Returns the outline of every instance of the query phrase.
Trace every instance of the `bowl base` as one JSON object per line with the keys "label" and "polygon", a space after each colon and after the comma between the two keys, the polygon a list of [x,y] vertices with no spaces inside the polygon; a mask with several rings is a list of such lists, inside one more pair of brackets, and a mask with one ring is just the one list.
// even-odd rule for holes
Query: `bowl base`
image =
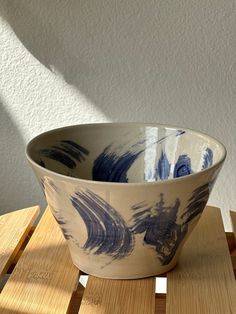
{"label": "bowl base", "polygon": [[170,271],[176,267],[178,263],[178,261],[175,261],[164,267],[161,268],[163,269],[156,272],[150,273],[146,272],[145,274],[139,274],[128,276],[130,275],[115,275],[115,276],[104,274],[104,272],[101,272],[101,273],[89,271],[82,267],[78,265],[74,262],[73,263],[76,267],[87,275],[90,275],[96,277],[105,279],[118,280],[126,280],[139,279],[151,277],[156,277],[160,275],[164,274]]}

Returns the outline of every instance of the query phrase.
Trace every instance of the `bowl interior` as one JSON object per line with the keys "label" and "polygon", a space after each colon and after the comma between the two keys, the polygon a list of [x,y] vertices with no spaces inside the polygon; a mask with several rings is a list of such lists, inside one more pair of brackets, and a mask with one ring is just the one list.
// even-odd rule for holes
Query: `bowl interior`
{"label": "bowl interior", "polygon": [[93,125],[82,125],[58,129],[42,134],[30,142],[27,151],[29,158],[42,167],[57,173],[82,179],[112,182],[138,182],[167,180],[184,176],[201,171],[210,167],[220,161],[224,156],[225,152],[223,146],[216,140],[206,135],[194,131],[161,126],[130,124],[95,124]]}

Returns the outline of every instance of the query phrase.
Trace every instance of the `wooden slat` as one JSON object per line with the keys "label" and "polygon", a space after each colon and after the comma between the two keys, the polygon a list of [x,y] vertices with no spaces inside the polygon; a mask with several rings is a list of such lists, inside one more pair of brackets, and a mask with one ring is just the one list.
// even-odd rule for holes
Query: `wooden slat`
{"label": "wooden slat", "polygon": [[39,213],[39,206],[28,208],[16,211],[0,216],[0,275],[0,279],[4,275],[10,266],[15,257],[28,234]]}
{"label": "wooden slat", "polygon": [[[233,230],[235,238],[235,242],[236,240],[236,212],[232,211],[230,211],[230,215],[232,223]],[[236,247],[235,249],[231,254],[231,258],[234,271],[235,276],[236,278]]]}
{"label": "wooden slat", "polygon": [[79,271],[72,263],[67,245],[56,223],[48,208],[39,223],[34,233],[17,264],[2,292],[0,295],[0,313],[17,314],[25,313],[30,314],[54,313],[58,314],[62,313],[65,314],[69,305],[72,294],[78,280]]}
{"label": "wooden slat", "polygon": [[85,290],[80,309],[79,314],[142,314],[154,314],[155,310],[155,278],[142,279],[138,280],[111,280],[101,279],[91,276],[89,276],[88,282]]}
{"label": "wooden slat", "polygon": [[236,286],[232,266],[220,212],[219,208],[207,207],[204,212],[197,226],[184,247],[178,266],[172,271],[167,274],[167,314],[197,314],[202,313],[213,314],[229,314],[236,313]]}
{"label": "wooden slat", "polygon": [[236,240],[236,212],[232,211],[230,211],[230,215],[232,224],[233,230],[235,237]]}

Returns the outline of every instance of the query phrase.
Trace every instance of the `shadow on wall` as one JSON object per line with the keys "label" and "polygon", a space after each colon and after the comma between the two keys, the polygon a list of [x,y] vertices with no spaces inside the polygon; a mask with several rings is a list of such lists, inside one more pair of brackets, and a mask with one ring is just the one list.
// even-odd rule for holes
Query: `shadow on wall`
{"label": "shadow on wall", "polygon": [[[116,1],[101,1],[97,2],[93,0],[81,1],[76,0],[64,1],[23,1],[13,0],[11,1],[1,1],[2,12],[18,37],[27,49],[43,64],[52,71],[61,74],[67,83],[75,86],[95,104],[109,118],[113,120],[133,121],[142,120],[150,121],[150,117],[156,118],[150,111],[156,108],[157,91],[155,85],[161,83],[157,81],[156,60],[159,42],[149,34],[156,26],[156,17],[152,10],[155,5],[145,6],[132,0],[131,4],[123,4],[118,6]],[[158,13],[158,3],[155,9]],[[145,30],[143,25],[149,25]],[[145,75],[149,81],[145,82]],[[144,22],[149,18],[149,23]],[[149,101],[144,102],[145,98]],[[144,7],[146,11],[142,12]]]}
{"label": "shadow on wall", "polygon": [[[9,115],[5,110],[3,106],[3,102],[0,98],[0,146],[1,156],[0,193],[0,215],[10,211],[32,206],[38,203],[45,206],[43,195],[37,182],[27,162],[25,155],[25,143],[18,130],[17,127],[11,119]],[[25,193],[25,191],[30,191],[30,193]]]}

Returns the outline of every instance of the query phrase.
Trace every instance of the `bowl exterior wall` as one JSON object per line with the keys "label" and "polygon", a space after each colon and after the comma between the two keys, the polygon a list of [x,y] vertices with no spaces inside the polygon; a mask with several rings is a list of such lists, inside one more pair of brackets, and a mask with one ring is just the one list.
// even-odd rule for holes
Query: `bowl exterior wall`
{"label": "bowl exterior wall", "polygon": [[42,187],[51,210],[67,241],[73,262],[78,268],[87,273],[100,277],[118,279],[140,278],[157,275],[166,272],[176,265],[183,245],[197,223],[208,200],[209,195],[222,164],[197,174],[168,182],[144,184],[110,184],[92,181],[73,180],[69,177],[63,177],[36,166],[32,163],[31,165]]}

